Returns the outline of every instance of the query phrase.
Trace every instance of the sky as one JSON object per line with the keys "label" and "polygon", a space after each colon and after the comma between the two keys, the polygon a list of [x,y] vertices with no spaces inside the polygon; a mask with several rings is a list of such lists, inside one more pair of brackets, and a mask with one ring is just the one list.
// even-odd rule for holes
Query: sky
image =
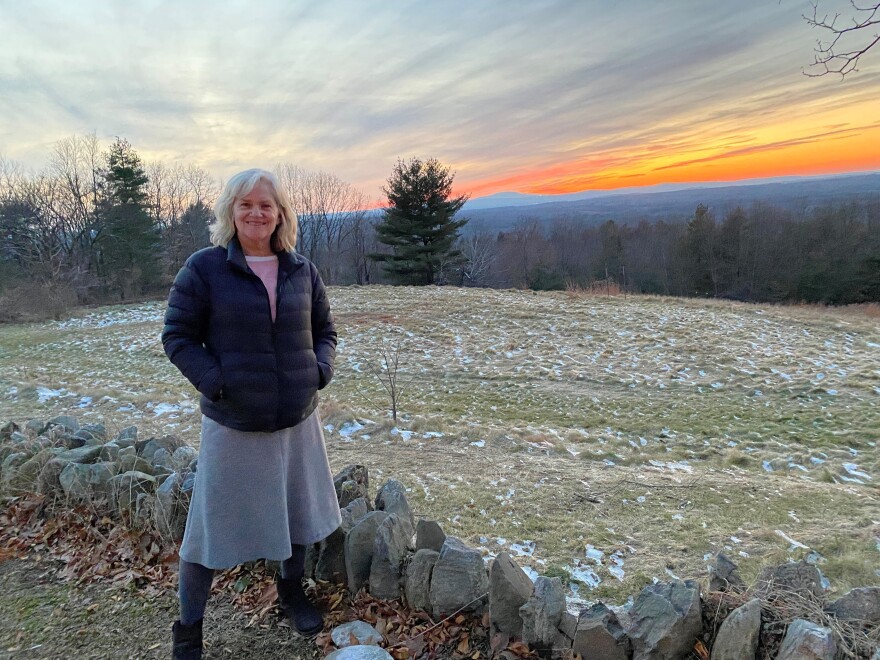
{"label": "sky", "polygon": [[[625,2],[582,0],[353,0],[224,2],[220,0],[78,0],[40,1],[0,0],[0,157],[35,170],[45,166],[56,141],[93,132],[107,146],[116,135],[127,139],[146,162],[197,165],[221,179],[247,167],[271,168],[282,162],[335,174],[376,200],[397,159],[436,157],[456,172],[456,191],[478,196],[504,191],[547,194],[651,185],[880,170],[880,47],[866,54],[857,74],[816,78],[804,76],[821,33],[802,20],[812,7],[802,0],[632,0]],[[844,0],[820,0],[821,11],[847,10]]]}

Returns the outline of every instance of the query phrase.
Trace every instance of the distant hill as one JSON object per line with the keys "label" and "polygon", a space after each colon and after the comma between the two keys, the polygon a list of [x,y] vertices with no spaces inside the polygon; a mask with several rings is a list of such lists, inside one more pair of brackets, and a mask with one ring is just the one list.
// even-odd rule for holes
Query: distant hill
{"label": "distant hill", "polygon": [[842,175],[829,177],[790,177],[742,182],[678,185],[674,184],[635,189],[631,188],[613,191],[586,191],[563,195],[532,195],[508,192],[475,199],[466,204],[460,215],[471,219],[464,231],[507,231],[526,222],[537,221],[543,224],[558,220],[569,220],[589,225],[600,224],[610,219],[620,224],[634,224],[644,220],[651,222],[659,221],[682,222],[691,217],[698,203],[706,205],[720,218],[729,210],[738,206],[747,207],[759,201],[795,211],[803,211],[819,206],[856,199],[880,199],[880,172],[865,174]]}

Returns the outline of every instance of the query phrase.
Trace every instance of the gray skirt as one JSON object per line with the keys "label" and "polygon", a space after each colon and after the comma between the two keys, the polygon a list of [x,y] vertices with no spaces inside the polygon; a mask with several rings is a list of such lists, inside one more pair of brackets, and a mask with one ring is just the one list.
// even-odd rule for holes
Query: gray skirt
{"label": "gray skirt", "polygon": [[341,518],[331,472],[328,462],[318,411],[296,426],[271,433],[237,431],[223,426],[203,415],[198,465],[180,556],[183,560],[217,569],[259,559],[283,560],[291,557],[291,544],[307,545],[324,539],[340,525]]}

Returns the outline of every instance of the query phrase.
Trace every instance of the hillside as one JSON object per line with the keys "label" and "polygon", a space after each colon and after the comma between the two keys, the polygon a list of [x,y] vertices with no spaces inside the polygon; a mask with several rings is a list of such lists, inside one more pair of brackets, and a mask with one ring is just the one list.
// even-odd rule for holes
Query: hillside
{"label": "hillside", "polygon": [[880,200],[880,173],[829,177],[807,177],[784,180],[753,181],[741,184],[692,184],[676,188],[670,185],[617,191],[590,191],[568,195],[548,196],[505,193],[475,200],[463,209],[462,215],[471,219],[465,231],[507,231],[525,222],[538,221],[544,223],[565,220],[589,226],[612,220],[619,224],[635,224],[643,220],[675,222],[684,221],[691,216],[698,204],[705,204],[719,217],[736,206],[748,207],[756,203],[768,204],[795,212],[801,212],[825,205],[845,203],[854,200]]}
{"label": "hillside", "polygon": [[[703,576],[708,555],[723,548],[738,560],[745,575],[754,577],[760,566],[793,557],[814,560],[836,589],[880,583],[875,569],[880,559],[880,458],[876,449],[880,416],[880,329],[871,310],[839,310],[641,297],[610,298],[495,290],[440,288],[347,287],[330,289],[340,335],[337,376],[323,397],[326,437],[333,470],[355,462],[369,466],[374,485],[393,477],[405,483],[416,514],[437,518],[448,534],[457,535],[493,554],[505,548],[535,573],[567,574],[572,598],[624,598],[653,578]],[[159,340],[163,302],[96,309],[66,321],[0,328],[0,419],[19,421],[65,413],[115,429],[135,423],[143,434],[178,434],[197,445],[199,416],[192,389],[165,359]],[[381,349],[399,344],[402,348],[400,383],[409,383],[400,404],[402,419],[394,426],[376,374]]]}

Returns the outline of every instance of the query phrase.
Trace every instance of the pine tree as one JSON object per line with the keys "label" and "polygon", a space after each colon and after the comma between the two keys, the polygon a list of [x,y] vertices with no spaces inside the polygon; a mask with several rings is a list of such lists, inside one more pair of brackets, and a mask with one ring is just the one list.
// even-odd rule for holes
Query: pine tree
{"label": "pine tree", "polygon": [[378,240],[391,248],[391,254],[373,254],[370,258],[383,263],[385,271],[397,282],[407,284],[443,284],[444,271],[461,253],[454,248],[460,228],[466,224],[466,219],[456,220],[455,216],[467,199],[467,195],[452,197],[452,188],[454,174],[434,158],[424,161],[414,158],[406,162],[399,159],[383,190],[389,202],[382,220],[376,227]]}
{"label": "pine tree", "polygon": [[159,233],[149,213],[146,188],[148,179],[140,158],[127,141],[118,137],[107,154],[107,166],[103,173],[103,185],[96,215],[97,244],[99,252],[99,274],[105,282],[115,289],[122,300],[144,293],[158,284],[161,278],[159,247]]}

